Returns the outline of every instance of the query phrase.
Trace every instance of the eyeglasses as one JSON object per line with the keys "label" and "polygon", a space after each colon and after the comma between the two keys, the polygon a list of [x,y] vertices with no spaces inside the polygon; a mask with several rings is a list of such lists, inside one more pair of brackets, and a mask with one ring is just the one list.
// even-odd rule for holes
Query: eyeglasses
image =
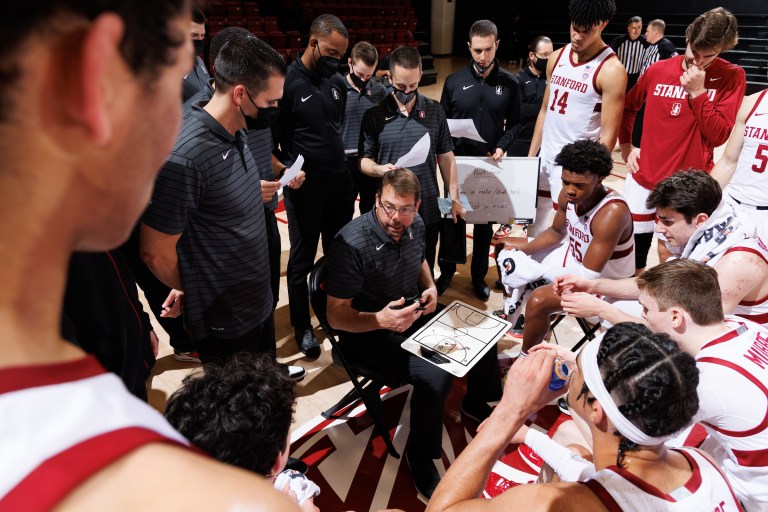
{"label": "eyeglasses", "polygon": [[397,212],[400,216],[405,217],[410,217],[414,215],[416,211],[416,208],[412,206],[397,208],[389,204],[385,204],[379,199],[379,205],[384,212],[387,217],[391,217]]}
{"label": "eyeglasses", "polygon": [[544,53],[540,55],[541,54],[535,53],[533,54],[535,54],[537,58],[546,59],[548,59],[551,54],[549,53]]}

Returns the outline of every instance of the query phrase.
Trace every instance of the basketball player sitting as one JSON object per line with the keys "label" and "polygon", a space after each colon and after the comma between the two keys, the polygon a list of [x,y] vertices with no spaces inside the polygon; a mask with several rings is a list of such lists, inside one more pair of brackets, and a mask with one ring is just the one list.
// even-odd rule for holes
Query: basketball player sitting
{"label": "basketball player sitting", "polygon": [[604,278],[617,279],[631,276],[634,272],[634,250],[631,214],[627,205],[619,194],[603,185],[604,178],[609,175],[613,165],[610,153],[603,145],[595,141],[583,139],[564,146],[555,161],[562,167],[562,188],[558,200],[558,209],[550,227],[531,240],[524,238],[505,238],[498,240],[496,253],[505,290],[504,315],[514,324],[526,303],[526,320],[522,348],[524,352],[542,341],[549,329],[549,314],[561,311],[560,296],[554,292],[551,283],[557,275],[574,272],[586,279]]}
{"label": "basketball player sitting", "polygon": [[[663,443],[690,423],[699,405],[696,389],[699,379],[695,361],[664,334],[652,334],[644,325],[625,323],[612,327],[602,339],[591,342],[579,355],[567,395],[572,411],[584,421],[593,440],[590,444],[595,462],[591,474],[581,483],[552,483],[515,486],[489,501],[480,495],[491,469],[526,418],[560,393],[548,389],[556,352],[543,347],[515,363],[510,370],[502,400],[477,435],[449,469],[430,500],[427,511],[489,510],[564,511],[644,511],[741,510],[740,506],[725,477],[707,455],[694,448],[668,449]],[[563,457],[569,458],[574,454],[546,438]]]}
{"label": "basketball player sitting", "polygon": [[[740,215],[730,203],[722,201],[722,192],[716,180],[703,171],[679,171],[658,184],[648,199],[648,207],[657,210],[656,231],[665,237],[668,249],[679,258],[692,259],[713,267],[717,271],[723,311],[768,326],[768,249],[756,235],[755,227],[751,220]],[[598,316],[613,324],[624,321],[640,321],[639,291],[636,278],[616,280],[585,279],[581,276],[569,275],[555,278],[554,290],[562,295],[562,304],[564,312],[582,317]],[[592,294],[627,300],[609,304]]]}

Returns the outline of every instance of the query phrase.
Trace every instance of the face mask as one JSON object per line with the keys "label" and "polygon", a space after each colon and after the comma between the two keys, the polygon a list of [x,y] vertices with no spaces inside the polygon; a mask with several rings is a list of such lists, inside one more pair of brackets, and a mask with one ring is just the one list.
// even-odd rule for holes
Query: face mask
{"label": "face mask", "polygon": [[[335,58],[328,56],[321,56],[315,60],[315,70],[322,78],[329,78],[338,72],[338,70],[340,63],[340,59]],[[318,44],[314,48],[320,51]]]}
{"label": "face mask", "polygon": [[544,59],[542,58],[536,57],[536,61],[534,64],[534,68],[540,72],[541,73],[546,73],[547,63],[548,63],[548,59]]}
{"label": "face mask", "polygon": [[197,56],[203,53],[204,49],[204,41],[202,40],[193,40],[193,41],[195,56]]}
{"label": "face mask", "polygon": [[369,81],[370,80],[363,80],[352,71],[349,74],[351,79],[353,83],[357,88],[361,90],[365,89]]}
{"label": "face mask", "polygon": [[482,75],[487,71],[493,66],[493,63],[485,67],[480,66],[478,63],[473,61],[473,66],[475,70],[478,75]]}
{"label": "face mask", "polygon": [[240,110],[246,122],[246,130],[259,130],[269,128],[277,118],[279,115],[280,111],[279,107],[270,107],[260,108],[255,105],[255,103],[249,93],[247,93],[251,102],[258,111],[258,117],[256,118],[246,115],[240,107]]}
{"label": "face mask", "polygon": [[406,93],[403,91],[398,89],[394,89],[394,94],[400,103],[404,105],[408,104],[416,95],[416,90]]}

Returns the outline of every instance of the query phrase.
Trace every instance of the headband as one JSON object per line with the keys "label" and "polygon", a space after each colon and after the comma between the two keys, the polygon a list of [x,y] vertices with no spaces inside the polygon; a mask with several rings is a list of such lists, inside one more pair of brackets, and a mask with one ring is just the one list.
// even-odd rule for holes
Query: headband
{"label": "headband", "polygon": [[581,371],[585,382],[589,390],[600,403],[606,414],[620,434],[629,440],[639,445],[652,446],[659,445],[674,437],[676,433],[658,437],[651,437],[643,432],[621,413],[606,388],[597,362],[597,355],[602,342],[602,337],[589,343],[583,350],[581,360]]}

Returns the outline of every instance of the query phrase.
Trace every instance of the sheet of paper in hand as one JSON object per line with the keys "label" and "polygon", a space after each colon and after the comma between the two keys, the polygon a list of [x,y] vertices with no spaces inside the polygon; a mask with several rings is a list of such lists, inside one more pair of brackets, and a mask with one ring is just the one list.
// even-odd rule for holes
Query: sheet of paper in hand
{"label": "sheet of paper in hand", "polygon": [[497,341],[501,339],[511,326],[511,324],[488,313],[459,301],[454,301],[439,313],[420,329],[401,344],[402,348],[415,355],[427,360],[455,376],[462,377],[481,359],[483,355],[496,346]]}

